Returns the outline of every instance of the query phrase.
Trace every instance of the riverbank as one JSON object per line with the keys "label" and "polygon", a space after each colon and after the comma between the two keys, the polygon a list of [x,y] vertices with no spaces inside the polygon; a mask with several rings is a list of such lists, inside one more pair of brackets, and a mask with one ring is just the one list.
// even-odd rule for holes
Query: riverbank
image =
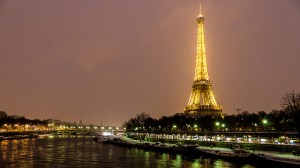
{"label": "riverbank", "polygon": [[257,152],[258,151],[271,153],[284,154],[292,154],[296,152],[296,153],[300,154],[300,145],[298,144],[290,145],[292,144],[281,144],[261,143],[256,143],[236,142],[216,141],[210,141],[190,140],[183,140],[165,139],[149,139],[149,141],[154,142],[158,141],[161,142],[175,144],[179,142],[185,144],[196,144],[199,146],[210,147],[227,148],[231,148],[234,144],[238,144],[241,148],[246,149],[253,152]]}
{"label": "riverbank", "polygon": [[38,138],[39,136],[35,134],[30,134],[28,135],[18,135],[4,136],[0,136],[0,141],[9,140],[21,139],[34,138]]}
{"label": "riverbank", "polygon": [[[195,157],[201,157],[205,156],[231,160],[240,159],[237,161],[244,162],[255,164],[265,164],[269,162],[277,164],[281,166],[291,167],[295,166],[296,167],[300,166],[300,156],[296,156],[295,154],[291,153],[282,153],[273,151],[257,150],[250,149],[245,148],[248,145],[244,145],[244,147],[239,146],[244,152],[241,154],[231,154],[233,150],[232,151],[232,146],[228,148],[224,147],[210,146],[203,146],[196,144],[186,144],[178,142],[176,143],[167,143],[155,142],[136,140],[128,138],[118,138],[116,139],[112,139],[106,142],[108,143],[120,146],[131,148],[137,148],[150,151],[161,152],[175,154],[180,154],[187,155]],[[228,156],[224,157],[225,153]]]}

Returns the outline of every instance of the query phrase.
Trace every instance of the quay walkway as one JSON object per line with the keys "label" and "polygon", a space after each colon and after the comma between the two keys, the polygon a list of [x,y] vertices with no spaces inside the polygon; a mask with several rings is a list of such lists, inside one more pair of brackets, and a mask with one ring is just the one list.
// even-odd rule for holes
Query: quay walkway
{"label": "quay walkway", "polygon": [[[113,144],[133,148],[138,148],[146,150],[162,152],[174,154],[178,153],[195,157],[199,156],[200,157],[204,155],[203,151],[207,151],[229,152],[233,150],[227,147],[209,146],[203,146],[196,144],[185,144],[181,142],[174,143],[174,140],[172,143],[166,142],[149,141],[137,140],[126,137],[121,137],[123,138],[112,139],[108,142]],[[300,155],[295,153],[287,152],[283,153],[279,151],[259,150],[261,149],[255,150],[244,147],[246,146],[242,146],[243,149],[249,153],[249,158],[244,160],[244,159],[238,160],[241,161],[250,162],[254,164],[265,164],[269,162],[275,164],[282,166],[295,167],[300,167]],[[236,143],[232,143],[232,145],[236,145]],[[236,159],[238,158],[233,158]]]}

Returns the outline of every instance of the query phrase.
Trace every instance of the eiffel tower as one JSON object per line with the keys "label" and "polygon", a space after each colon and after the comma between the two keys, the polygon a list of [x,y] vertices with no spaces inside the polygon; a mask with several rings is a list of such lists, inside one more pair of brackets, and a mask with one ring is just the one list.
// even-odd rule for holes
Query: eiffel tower
{"label": "eiffel tower", "polygon": [[196,65],[194,81],[192,88],[192,91],[188,104],[184,110],[184,113],[193,116],[198,116],[209,115],[218,116],[222,114],[222,109],[220,105],[218,105],[213,92],[209,78],[207,66],[205,49],[204,34],[204,18],[201,12],[201,5],[200,8],[200,13],[197,19],[198,30],[197,39],[197,50]]}

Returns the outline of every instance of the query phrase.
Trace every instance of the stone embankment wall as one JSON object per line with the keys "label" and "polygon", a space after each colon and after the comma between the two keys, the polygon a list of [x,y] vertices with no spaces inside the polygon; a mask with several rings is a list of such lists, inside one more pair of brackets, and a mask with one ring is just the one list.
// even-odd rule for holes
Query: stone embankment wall
{"label": "stone embankment wall", "polygon": [[263,151],[274,152],[282,154],[287,153],[292,153],[295,151],[300,152],[300,145],[278,144],[272,144],[252,143],[244,143],[228,142],[218,141],[220,142],[212,141],[207,141],[187,140],[183,140],[177,141],[179,140],[175,140],[169,139],[171,140],[163,139],[158,140],[156,139],[147,139],[150,141],[159,141],[165,143],[170,143],[177,144],[175,143],[192,144],[196,144],[200,146],[214,147],[231,148],[233,147],[231,146],[238,144],[242,149],[246,149],[254,151]]}

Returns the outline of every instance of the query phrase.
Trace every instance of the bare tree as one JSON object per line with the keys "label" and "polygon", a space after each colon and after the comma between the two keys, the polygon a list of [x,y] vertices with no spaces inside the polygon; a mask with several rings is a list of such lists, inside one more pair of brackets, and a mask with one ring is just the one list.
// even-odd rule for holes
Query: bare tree
{"label": "bare tree", "polygon": [[131,131],[137,128],[138,129],[143,130],[145,128],[145,124],[148,119],[151,118],[150,115],[143,112],[139,114],[137,114],[135,118],[131,118],[130,120],[125,122],[123,125],[124,126],[125,126],[128,131]]}
{"label": "bare tree", "polygon": [[282,98],[281,103],[282,110],[286,112],[289,116],[289,118],[294,127],[300,132],[300,94],[295,94],[294,91],[293,92],[289,92],[285,94]]}
{"label": "bare tree", "polygon": [[295,94],[294,91],[293,92],[289,92],[282,96],[281,102],[281,106],[283,109],[284,110],[288,112],[295,112],[300,111],[300,94]]}
{"label": "bare tree", "polygon": [[145,122],[149,117],[150,119],[150,115],[143,112],[139,114],[137,114],[136,119],[138,123],[141,127],[144,127],[145,126]]}

